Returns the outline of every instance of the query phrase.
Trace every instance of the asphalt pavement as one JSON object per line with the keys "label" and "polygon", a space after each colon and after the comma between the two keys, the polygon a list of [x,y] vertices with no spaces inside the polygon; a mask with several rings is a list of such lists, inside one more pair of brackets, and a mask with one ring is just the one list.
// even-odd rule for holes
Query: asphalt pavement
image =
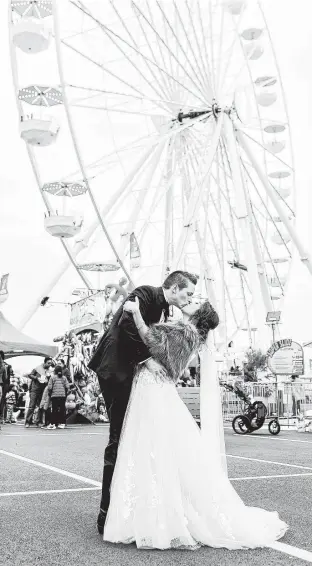
{"label": "asphalt pavement", "polygon": [[246,551],[229,551],[221,549],[202,548],[195,552],[183,550],[157,551],[137,550],[135,545],[114,545],[103,542],[97,532],[95,524],[99,502],[104,448],[108,438],[108,425],[73,426],[64,430],[47,431],[34,428],[26,429],[21,425],[3,425],[0,434],[0,504],[1,508],[0,566],[91,566],[95,565],[112,566],[170,566],[175,564],[197,566],[249,565],[256,566],[292,566],[312,564],[312,521],[311,504],[312,482],[312,434],[300,434],[294,431],[282,431],[279,436],[273,437],[264,429],[251,435],[235,436],[230,428],[225,429],[229,476],[236,489],[246,504],[278,511],[282,519],[289,523],[289,530],[278,547]]}

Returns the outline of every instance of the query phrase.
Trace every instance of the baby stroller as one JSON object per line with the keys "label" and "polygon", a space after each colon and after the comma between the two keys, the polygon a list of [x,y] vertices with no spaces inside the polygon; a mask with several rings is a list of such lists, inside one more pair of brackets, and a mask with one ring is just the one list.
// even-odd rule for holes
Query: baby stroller
{"label": "baby stroller", "polygon": [[[226,383],[222,383],[223,387],[228,390],[233,392],[243,401],[244,405],[243,412],[235,417],[232,422],[232,427],[235,433],[242,435],[254,432],[255,430],[259,430],[264,424],[267,414],[267,409],[262,401],[251,402],[248,396],[241,388],[236,385],[234,386]],[[279,434],[280,430],[280,425],[277,417],[272,418],[268,424],[268,430],[273,435]]]}

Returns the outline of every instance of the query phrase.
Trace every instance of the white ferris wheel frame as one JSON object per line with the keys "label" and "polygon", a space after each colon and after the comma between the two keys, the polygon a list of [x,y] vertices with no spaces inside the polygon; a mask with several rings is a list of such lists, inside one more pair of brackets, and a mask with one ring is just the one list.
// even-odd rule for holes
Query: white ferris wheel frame
{"label": "white ferris wheel frame", "polygon": [[[254,217],[242,177],[242,165],[237,150],[238,143],[247,156],[264,188],[267,196],[277,212],[303,262],[312,275],[312,263],[286,213],[267,179],[266,171],[256,160],[246,135],[231,118],[228,109],[223,109],[218,118],[202,183],[198,183],[196,187],[189,186],[185,188],[185,193],[188,197],[184,224],[174,254],[172,254],[170,221],[165,223],[164,251],[162,273],[164,277],[167,264],[173,269],[179,268],[183,263],[183,254],[191,235],[195,235],[202,266],[201,276],[206,286],[206,292],[214,303],[215,299],[213,279],[202,236],[197,228],[197,212],[202,203],[202,190],[214,159],[224,160],[223,148],[227,145],[230,159],[237,205],[237,217],[243,233],[249,265],[251,288],[259,333],[259,343],[265,343],[265,335],[260,336],[265,327],[265,313],[272,309],[269,286],[265,273],[263,257],[257,241]],[[149,175],[146,180],[146,187],[152,178],[166,144],[170,143],[170,133],[162,134],[162,140],[157,144],[152,140],[130,172],[125,177],[118,190],[107,203],[103,210],[99,210],[86,170],[67,95],[67,86],[63,69],[58,11],[58,0],[53,0],[53,23],[58,69],[63,96],[64,107],[73,145],[82,176],[95,211],[96,218],[87,230],[83,242],[79,242],[72,248],[61,238],[61,243],[68,256],[43,291],[42,296],[49,294],[71,263],[88,289],[92,288],[85,274],[77,265],[76,258],[92,238],[99,227],[102,229],[120,265],[130,281],[131,277],[124,262],[125,256],[124,250],[117,248],[112,241],[106,226],[108,221],[113,218],[118,205],[130,191],[135,181],[145,167],[149,167]],[[27,151],[39,190],[48,212],[52,210],[47,195],[43,192],[39,170],[34,150],[27,144]],[[10,46],[12,73],[19,115],[23,116],[23,108],[18,96],[19,83],[17,58],[11,35]],[[172,192],[170,188],[172,181],[172,172],[169,155],[166,176],[168,183],[166,194],[166,219],[168,219],[172,205]],[[261,5],[260,7],[270,42],[281,87],[288,124],[289,120],[286,99],[275,54]],[[221,300],[222,320],[226,327],[226,296],[231,299],[224,280]],[[137,205],[129,219],[128,231],[132,232],[136,224],[141,203],[139,199]],[[21,322],[22,329],[38,307],[38,302],[34,301],[29,307]],[[214,77],[212,70],[207,69],[214,87],[217,91],[222,81],[222,76]],[[215,250],[221,270],[224,270],[223,243],[218,253],[216,245]],[[165,76],[157,86],[167,93]],[[245,311],[248,312],[242,277],[240,277],[242,293],[245,303]],[[11,4],[9,0],[9,26],[11,32],[12,24],[12,15]],[[70,2],[81,10],[84,10],[83,2]],[[203,74],[197,79],[200,86],[206,85]],[[221,208],[220,213],[220,239],[224,237],[222,225]],[[246,320],[251,341],[251,330],[247,313]],[[222,328],[223,340],[227,342],[226,330]],[[246,68],[250,69],[246,55],[244,55]],[[216,206],[221,207],[221,195],[219,201]],[[188,126],[182,126],[180,132]],[[233,306],[230,299],[230,305],[233,312]],[[99,25],[104,25],[93,18]],[[242,323],[237,322],[237,328]],[[290,149],[293,156],[292,145]]]}

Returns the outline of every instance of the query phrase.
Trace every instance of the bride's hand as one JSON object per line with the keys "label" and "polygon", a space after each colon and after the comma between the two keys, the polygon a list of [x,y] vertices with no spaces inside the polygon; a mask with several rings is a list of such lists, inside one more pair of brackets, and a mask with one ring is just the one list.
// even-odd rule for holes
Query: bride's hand
{"label": "bride's hand", "polygon": [[123,309],[125,312],[134,313],[140,312],[140,306],[138,297],[135,297],[135,301],[126,301],[124,305],[123,304]]}
{"label": "bride's hand", "polygon": [[146,359],[145,364],[146,366],[149,370],[155,377],[161,381],[168,381],[168,377],[164,367],[155,360],[151,358],[147,360]]}

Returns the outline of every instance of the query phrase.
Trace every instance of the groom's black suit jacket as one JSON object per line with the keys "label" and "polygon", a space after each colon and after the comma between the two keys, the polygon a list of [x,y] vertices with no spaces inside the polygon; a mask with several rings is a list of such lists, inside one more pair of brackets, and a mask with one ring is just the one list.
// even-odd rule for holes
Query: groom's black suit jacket
{"label": "groom's black suit jacket", "polygon": [[[122,304],[113,318],[110,326],[101,339],[89,363],[89,368],[96,372],[100,379],[113,379],[114,381],[121,382],[128,380],[132,381],[137,364],[150,357],[150,352],[140,337],[134,322],[132,313],[123,312],[123,306]],[[159,322],[163,313],[166,321],[169,314],[169,306],[165,299],[162,287],[142,286],[137,288],[128,296],[126,300],[134,300],[135,296],[139,298],[141,314],[146,324],[149,325]]]}

